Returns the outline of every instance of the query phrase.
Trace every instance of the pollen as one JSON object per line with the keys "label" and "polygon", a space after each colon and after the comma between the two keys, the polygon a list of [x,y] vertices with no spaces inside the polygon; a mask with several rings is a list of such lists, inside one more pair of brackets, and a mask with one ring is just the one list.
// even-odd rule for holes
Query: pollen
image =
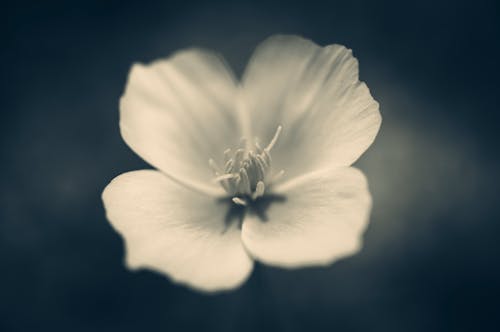
{"label": "pollen", "polygon": [[231,198],[235,204],[246,206],[249,202],[265,195],[266,190],[270,185],[284,174],[283,170],[273,174],[272,166],[271,151],[278,140],[282,130],[282,126],[278,126],[274,136],[266,147],[262,149],[257,138],[252,146],[247,144],[247,139],[241,139],[239,146],[235,150],[227,149],[224,152],[224,167],[222,168],[212,159],[209,160],[209,165],[213,172],[214,176],[213,181],[220,184]]}

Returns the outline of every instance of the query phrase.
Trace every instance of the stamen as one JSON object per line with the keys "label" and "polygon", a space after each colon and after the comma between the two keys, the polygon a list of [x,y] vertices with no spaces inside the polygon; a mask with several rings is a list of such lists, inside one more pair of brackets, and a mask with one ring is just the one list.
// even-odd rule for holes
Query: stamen
{"label": "stamen", "polygon": [[231,154],[231,149],[229,148],[225,150],[224,153],[224,164],[225,164],[231,159],[230,152]]}
{"label": "stamen", "polygon": [[254,200],[264,195],[265,189],[265,185],[263,181],[259,181],[256,186],[256,189],[252,197]]}
{"label": "stamen", "polygon": [[259,161],[258,156],[253,155],[253,161],[256,167],[257,174],[257,178],[262,181],[265,177],[266,172],[265,171],[264,165]]}
{"label": "stamen", "polygon": [[235,168],[239,168],[238,167],[243,159],[245,151],[243,150],[245,149],[238,149],[235,154],[234,159],[233,157],[234,162],[233,164]]}
{"label": "stamen", "polygon": [[219,182],[227,179],[231,179],[237,177],[237,175],[232,173],[228,174],[221,175],[213,179],[213,182]]}
{"label": "stamen", "polygon": [[269,153],[269,151],[264,150],[262,155],[268,165],[271,165],[271,161],[272,161],[271,157]]}
{"label": "stamen", "polygon": [[[227,181],[223,180],[221,181],[220,182],[220,183],[226,192],[229,192],[229,188],[227,184]],[[219,172],[215,172],[215,174],[216,178],[220,176],[220,173]]]}
{"label": "stamen", "polygon": [[236,193],[237,192],[239,192],[239,190],[241,182],[241,178],[238,173],[235,179],[236,179],[233,184],[232,191]]}
{"label": "stamen", "polygon": [[265,150],[269,152],[275,144],[277,141],[280,134],[282,130],[282,126],[280,125],[279,125],[273,138],[271,141],[265,149]]}
{"label": "stamen", "polygon": [[243,206],[247,206],[247,202],[244,200],[238,197],[233,197],[232,200],[235,204]]}
{"label": "stamen", "polygon": [[245,161],[242,166],[247,172],[247,173],[249,180],[250,185],[255,184],[255,174],[252,159],[252,152],[250,151],[248,155],[248,157]]}
{"label": "stamen", "polygon": [[246,139],[242,138],[239,146],[236,151],[229,149],[224,150],[224,166],[222,169],[213,159],[209,159],[209,165],[215,175],[214,182],[220,183],[234,203],[240,205],[244,206],[264,195],[266,190],[266,185],[270,185],[284,174],[283,170],[274,175],[271,174],[272,170],[272,161],[270,152],[276,143],[282,131],[282,125],[278,126],[272,139],[266,147],[262,148],[257,137],[254,141],[254,146],[248,145]]}
{"label": "stamen", "polygon": [[248,176],[247,171],[243,168],[241,168],[239,173],[241,178],[240,187],[243,194],[250,194],[251,192],[251,187]]}
{"label": "stamen", "polygon": [[234,161],[235,160],[231,159],[225,164],[225,167],[224,172],[227,173],[231,173],[233,168]]}
{"label": "stamen", "polygon": [[256,155],[256,158],[259,163],[265,172],[267,169],[270,165],[268,164],[267,163],[260,155]]}

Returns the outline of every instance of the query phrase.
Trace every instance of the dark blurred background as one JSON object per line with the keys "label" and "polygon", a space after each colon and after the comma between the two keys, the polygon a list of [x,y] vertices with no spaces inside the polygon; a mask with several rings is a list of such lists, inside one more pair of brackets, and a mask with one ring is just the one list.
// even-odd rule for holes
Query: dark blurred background
{"label": "dark blurred background", "polygon": [[[493,1],[348,1],[321,3],[307,2],[209,2],[41,1],[25,1],[2,6],[0,71],[1,140],[0,191],[0,331],[319,331],[492,331],[499,325],[500,268],[498,195],[500,160],[498,154],[500,29],[499,6]],[[321,44],[340,43],[352,48],[360,63],[360,74],[380,104],[384,121],[376,142],[356,164],[367,174],[375,203],[362,252],[328,267],[287,271],[258,264],[249,281],[236,291],[207,296],[173,284],[162,276],[147,271],[129,272],[123,267],[123,242],[107,223],[100,197],[102,189],[114,177],[126,171],[149,167],[124,144],[118,130],[118,103],[131,64],[166,56],[183,47],[201,46],[221,52],[240,75],[255,45],[273,33],[295,33]]]}

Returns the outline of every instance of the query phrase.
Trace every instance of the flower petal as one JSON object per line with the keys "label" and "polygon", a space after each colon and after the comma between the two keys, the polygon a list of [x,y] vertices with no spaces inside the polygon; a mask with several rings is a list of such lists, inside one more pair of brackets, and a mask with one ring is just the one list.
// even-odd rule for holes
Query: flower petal
{"label": "flower petal", "polygon": [[361,236],[367,224],[371,205],[371,198],[364,175],[357,168],[343,167],[333,170],[311,173],[283,184],[275,191],[284,195],[283,201],[271,203],[266,211],[261,211],[261,219],[254,214],[249,214],[243,223],[242,234],[243,241],[248,251],[257,259],[268,264],[286,267],[297,267],[315,265],[325,265],[345,256],[352,255],[361,248]]}
{"label": "flower petal", "polygon": [[221,189],[210,181],[213,175],[208,166],[208,158],[222,159],[224,149],[229,145],[238,143],[240,136],[240,130],[235,108],[236,83],[230,71],[221,59],[213,53],[196,49],[191,49],[179,52],[166,59],[153,62],[149,65],[135,64],[130,72],[126,89],[120,101],[120,127],[123,138],[134,151],[149,163],[180,182],[200,186]]}
{"label": "flower petal", "polygon": [[379,129],[381,121],[378,104],[372,97],[366,85],[358,80],[358,63],[350,50],[340,45],[332,45],[321,47],[308,40],[294,36],[280,36],[270,37],[258,47],[250,61],[243,78],[243,96],[247,114],[250,119],[252,134],[264,140],[270,140],[279,124],[283,126],[283,132],[273,152],[273,163],[286,170],[287,175],[298,175],[332,166],[349,166],[364,152],[373,141]]}
{"label": "flower petal", "polygon": [[253,262],[242,245],[239,226],[225,223],[226,206],[212,198],[186,189],[174,183],[160,172],[152,170],[141,170],[122,174],[113,180],[102,193],[108,219],[113,226],[124,238],[126,247],[126,264],[130,269],[146,268],[165,274],[175,281],[203,291],[214,291],[235,288],[245,281],[253,267]]}

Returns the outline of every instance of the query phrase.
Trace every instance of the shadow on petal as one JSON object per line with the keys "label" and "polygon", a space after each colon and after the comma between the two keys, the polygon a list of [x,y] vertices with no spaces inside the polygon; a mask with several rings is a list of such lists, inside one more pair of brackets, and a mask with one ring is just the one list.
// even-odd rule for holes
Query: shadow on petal
{"label": "shadow on petal", "polygon": [[275,203],[284,204],[287,200],[286,196],[282,195],[271,194],[262,197],[255,200],[247,199],[248,205],[246,206],[235,204],[230,197],[221,198],[217,200],[217,203],[224,206],[227,210],[224,218],[225,228],[223,232],[230,228],[233,223],[237,223],[240,229],[246,214],[255,215],[263,222],[267,222],[269,220],[267,211],[272,204]]}

